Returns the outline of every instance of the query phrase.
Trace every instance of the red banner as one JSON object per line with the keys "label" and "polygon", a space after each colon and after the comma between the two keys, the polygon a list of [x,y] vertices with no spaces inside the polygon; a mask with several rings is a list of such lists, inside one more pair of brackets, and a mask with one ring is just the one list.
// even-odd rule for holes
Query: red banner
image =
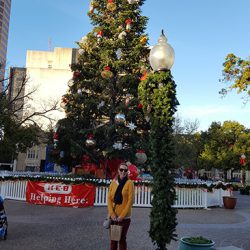
{"label": "red banner", "polygon": [[95,195],[95,186],[91,184],[74,184],[52,183],[40,182],[28,181],[26,191],[26,201],[31,203],[45,205],[65,206],[68,207],[86,207],[94,205]]}

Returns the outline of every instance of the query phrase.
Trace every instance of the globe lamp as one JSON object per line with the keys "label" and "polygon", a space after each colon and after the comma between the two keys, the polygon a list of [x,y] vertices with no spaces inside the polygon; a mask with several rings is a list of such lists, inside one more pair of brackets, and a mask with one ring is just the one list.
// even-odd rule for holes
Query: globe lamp
{"label": "globe lamp", "polygon": [[153,47],[150,52],[149,58],[150,64],[153,70],[156,71],[163,71],[170,70],[174,62],[175,55],[174,52],[173,48],[167,43],[167,39],[162,29],[162,33],[160,36],[158,40],[158,44],[154,46]]}

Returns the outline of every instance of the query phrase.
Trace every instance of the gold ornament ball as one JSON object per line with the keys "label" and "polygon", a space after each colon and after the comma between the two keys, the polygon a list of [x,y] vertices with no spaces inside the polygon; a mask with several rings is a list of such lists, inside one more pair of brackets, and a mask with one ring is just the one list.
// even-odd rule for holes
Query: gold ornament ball
{"label": "gold ornament ball", "polygon": [[108,10],[113,12],[114,11],[116,10],[116,4],[112,2],[107,4],[107,8]]}
{"label": "gold ornament ball", "polygon": [[109,79],[113,77],[113,73],[109,70],[104,70],[101,72],[101,76],[105,79]]}
{"label": "gold ornament ball", "polygon": [[148,39],[145,35],[144,37],[141,37],[140,42],[140,43],[144,45],[144,43],[145,45]]}

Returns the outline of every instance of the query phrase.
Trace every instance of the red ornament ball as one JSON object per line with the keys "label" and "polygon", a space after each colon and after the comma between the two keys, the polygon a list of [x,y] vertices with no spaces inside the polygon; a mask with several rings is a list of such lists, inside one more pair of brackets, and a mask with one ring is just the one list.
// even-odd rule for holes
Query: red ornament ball
{"label": "red ornament ball", "polygon": [[133,164],[132,164],[128,166],[128,175],[129,179],[134,180],[136,180],[138,176],[139,172],[137,167]]}
{"label": "red ornament ball", "polygon": [[73,78],[75,79],[80,77],[81,73],[79,71],[75,71],[73,74]]}

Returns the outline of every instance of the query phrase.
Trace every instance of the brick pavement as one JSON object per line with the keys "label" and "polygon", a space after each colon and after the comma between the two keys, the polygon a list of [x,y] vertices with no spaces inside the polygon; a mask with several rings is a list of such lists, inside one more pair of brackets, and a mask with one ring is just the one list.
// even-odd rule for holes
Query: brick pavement
{"label": "brick pavement", "polygon": [[[84,209],[34,205],[24,202],[7,200],[5,206],[9,222],[9,231],[8,240],[0,242],[0,249],[3,250],[41,250],[47,249],[52,250],[56,249],[65,250],[109,250],[108,231],[102,228],[102,221],[106,214],[106,207],[100,207],[82,208]],[[216,243],[215,247],[219,250],[240,250],[238,249],[250,250],[249,236],[250,228],[250,196],[237,195],[238,200],[235,210],[230,210],[222,208],[202,209],[178,209],[178,224],[177,229],[178,237],[193,235],[201,235],[213,239]],[[132,221],[128,236],[128,250],[151,250],[155,249],[148,235],[149,225],[149,217],[150,209],[146,208],[134,208]],[[170,242],[169,250],[178,250],[178,242]],[[232,247],[226,249],[229,245]]]}

